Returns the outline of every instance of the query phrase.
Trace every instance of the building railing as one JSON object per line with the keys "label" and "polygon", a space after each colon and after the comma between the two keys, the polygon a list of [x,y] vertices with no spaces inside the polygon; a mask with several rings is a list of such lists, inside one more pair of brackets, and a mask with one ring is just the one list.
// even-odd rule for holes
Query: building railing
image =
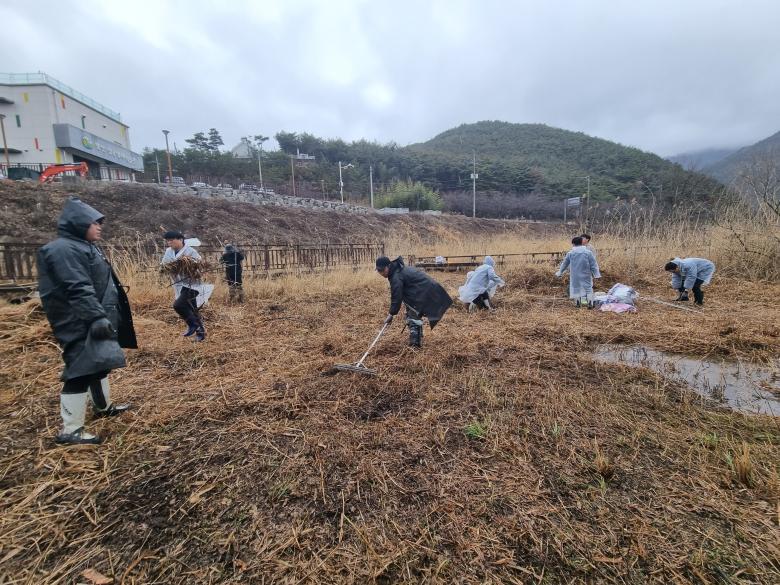
{"label": "building railing", "polygon": [[[357,266],[373,265],[375,258],[384,254],[384,243],[342,243],[336,244],[238,244],[245,257],[243,267],[245,275],[266,276],[273,273],[290,272],[309,272],[341,266]],[[0,242],[0,280],[18,282],[28,282],[37,280],[36,254],[43,243],[15,242]],[[165,248],[161,245],[148,245],[128,246],[106,245],[101,247],[116,265],[132,265],[144,272],[157,271]],[[223,246],[205,245],[198,247],[198,251],[214,272],[220,271],[219,261],[223,253]]]}
{"label": "building railing", "polygon": [[91,98],[54,78],[42,72],[36,73],[0,73],[0,85],[47,85],[105,115],[121,123],[121,117],[120,113],[110,109]]}

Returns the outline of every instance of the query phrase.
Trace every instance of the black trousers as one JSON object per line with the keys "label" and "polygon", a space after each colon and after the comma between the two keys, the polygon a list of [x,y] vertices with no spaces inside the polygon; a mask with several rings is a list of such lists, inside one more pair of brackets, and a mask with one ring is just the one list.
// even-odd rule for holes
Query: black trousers
{"label": "black trousers", "polygon": [[192,319],[199,319],[199,316],[196,299],[199,293],[196,290],[184,287],[178,297],[173,304],[173,308],[181,318],[188,322]]}
{"label": "black trousers", "polygon": [[482,293],[478,296],[472,301],[475,305],[481,309],[487,309],[487,304],[486,306],[485,301],[489,301],[489,295],[487,291]]}
{"label": "black trousers", "polygon": [[[692,290],[694,297],[695,302],[700,304],[703,303],[704,293],[700,286],[705,282],[701,279],[696,279],[696,280],[691,290]],[[686,291],[684,286],[682,286],[678,289],[681,293]]]}
{"label": "black trousers", "polygon": [[110,371],[106,371],[90,375],[73,378],[64,382],[61,392],[63,394],[78,394],[83,393],[94,386],[99,389],[100,385],[100,381],[108,375]]}

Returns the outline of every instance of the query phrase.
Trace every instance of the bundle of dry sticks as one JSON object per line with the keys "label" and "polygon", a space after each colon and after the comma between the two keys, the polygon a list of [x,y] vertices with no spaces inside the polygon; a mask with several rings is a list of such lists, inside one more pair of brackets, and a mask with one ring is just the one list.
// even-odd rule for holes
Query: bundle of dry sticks
{"label": "bundle of dry sticks", "polygon": [[183,256],[172,262],[161,265],[160,270],[167,274],[173,274],[177,275],[181,278],[192,280],[197,280],[201,278],[204,273],[208,271],[210,267],[208,263],[202,260],[198,261],[188,256]]}

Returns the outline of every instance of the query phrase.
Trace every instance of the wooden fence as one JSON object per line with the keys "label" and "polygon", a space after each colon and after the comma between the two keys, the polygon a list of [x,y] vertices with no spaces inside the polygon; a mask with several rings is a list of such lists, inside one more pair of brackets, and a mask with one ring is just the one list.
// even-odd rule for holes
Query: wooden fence
{"label": "wooden fence", "polygon": [[[245,256],[244,275],[266,275],[282,272],[308,272],[340,266],[357,266],[373,265],[376,257],[384,254],[384,243],[349,243],[345,244],[281,244],[269,245],[255,244],[237,245]],[[0,244],[0,281],[27,282],[37,280],[36,255],[41,243],[5,242]],[[146,271],[156,271],[164,250],[161,246],[148,245],[130,246],[117,246],[108,245],[102,247],[114,263],[131,262]],[[198,251],[211,266],[217,269],[224,249],[220,246],[198,246]]]}

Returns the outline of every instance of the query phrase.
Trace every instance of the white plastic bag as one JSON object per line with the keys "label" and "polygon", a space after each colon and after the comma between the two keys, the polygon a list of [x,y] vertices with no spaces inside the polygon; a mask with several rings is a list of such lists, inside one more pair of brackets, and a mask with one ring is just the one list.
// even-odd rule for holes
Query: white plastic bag
{"label": "white plastic bag", "polygon": [[608,292],[604,303],[621,303],[633,306],[636,300],[639,296],[638,292],[633,288],[627,285],[616,283]]}

